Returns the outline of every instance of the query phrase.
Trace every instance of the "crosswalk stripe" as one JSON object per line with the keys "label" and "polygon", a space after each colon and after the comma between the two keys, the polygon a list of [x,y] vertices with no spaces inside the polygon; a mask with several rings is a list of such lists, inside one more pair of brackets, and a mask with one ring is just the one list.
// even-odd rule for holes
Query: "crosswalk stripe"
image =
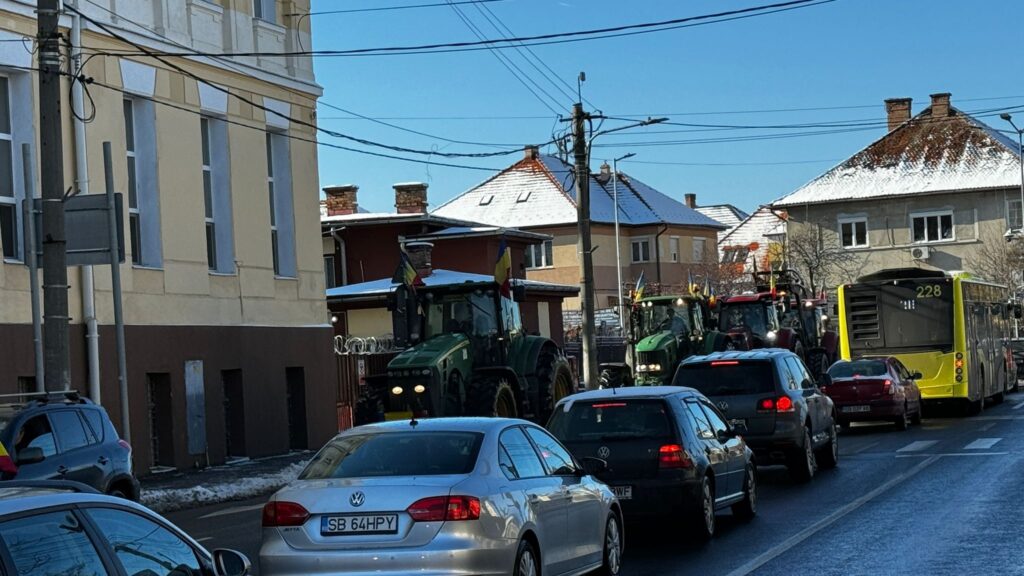
{"label": "crosswalk stripe", "polygon": [[1017,410],[1022,408],[1023,406],[1024,408],[1024,402],[1021,402],[1013,406],[1012,410]]}
{"label": "crosswalk stripe", "polygon": [[897,450],[897,452],[901,453],[910,452],[915,452],[924,450],[938,443],[934,440],[927,440],[925,441],[915,441]]}
{"label": "crosswalk stripe", "polygon": [[1000,442],[1003,438],[980,438],[963,447],[966,450],[984,450],[992,448],[996,443]]}

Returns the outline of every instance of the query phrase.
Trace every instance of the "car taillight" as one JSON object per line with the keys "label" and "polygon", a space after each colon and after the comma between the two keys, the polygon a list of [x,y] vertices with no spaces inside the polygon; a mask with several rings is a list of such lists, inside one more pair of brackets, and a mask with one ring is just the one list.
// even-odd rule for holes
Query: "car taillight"
{"label": "car taillight", "polygon": [[408,507],[406,511],[414,521],[420,522],[433,521],[452,521],[475,520],[479,519],[480,513],[480,502],[478,498],[467,496],[441,496],[425,498],[417,501]]}
{"label": "car taillight", "polygon": [[659,467],[663,469],[668,469],[689,468],[693,467],[693,462],[689,456],[680,445],[673,444],[662,445],[659,450]]}
{"label": "car taillight", "polygon": [[794,404],[791,398],[787,396],[780,396],[775,402],[776,412],[794,412]]}
{"label": "car taillight", "polygon": [[892,384],[892,380],[886,379],[883,384],[883,393],[891,395],[895,394],[895,388]]}
{"label": "car taillight", "polygon": [[763,398],[758,403],[758,412],[769,412],[775,410],[775,402],[774,398]]}
{"label": "car taillight", "polygon": [[262,522],[262,527],[280,527],[301,526],[309,519],[310,515],[308,511],[302,506],[296,503],[283,501],[270,501],[263,507]]}
{"label": "car taillight", "polygon": [[117,442],[120,447],[121,447],[127,451],[130,452],[132,451],[131,445],[126,441],[122,439],[121,439]]}

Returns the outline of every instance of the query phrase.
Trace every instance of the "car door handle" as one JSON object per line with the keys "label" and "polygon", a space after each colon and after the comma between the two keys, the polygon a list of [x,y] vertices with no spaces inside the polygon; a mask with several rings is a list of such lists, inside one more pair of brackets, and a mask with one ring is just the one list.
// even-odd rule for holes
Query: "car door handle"
{"label": "car door handle", "polygon": [[108,458],[104,456],[100,456],[97,461],[100,465],[105,465],[109,463],[109,459]]}

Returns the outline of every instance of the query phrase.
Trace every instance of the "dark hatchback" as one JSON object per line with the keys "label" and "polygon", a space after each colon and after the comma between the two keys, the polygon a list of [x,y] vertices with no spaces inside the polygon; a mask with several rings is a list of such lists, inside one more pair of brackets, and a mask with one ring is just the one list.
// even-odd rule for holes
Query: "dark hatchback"
{"label": "dark hatchback", "polygon": [[922,419],[922,408],[921,393],[915,381],[922,376],[919,372],[911,373],[896,357],[868,357],[850,361],[841,360],[832,365],[828,371],[832,382],[822,390],[834,401],[838,411],[838,419],[841,426],[846,427],[857,421],[889,421],[894,423],[898,429],[905,430],[910,423],[920,424]]}
{"label": "dark hatchback", "polygon": [[591,391],[569,396],[558,403],[547,425],[548,430],[580,459],[596,457],[607,462],[607,470],[596,476],[611,486],[620,501],[625,516],[683,515],[696,536],[708,539],[715,531],[715,511],[731,506],[735,515],[748,520],[756,514],[757,487],[753,454],[738,431],[729,426],[722,415],[703,395],[689,388],[673,387],[637,387]]}

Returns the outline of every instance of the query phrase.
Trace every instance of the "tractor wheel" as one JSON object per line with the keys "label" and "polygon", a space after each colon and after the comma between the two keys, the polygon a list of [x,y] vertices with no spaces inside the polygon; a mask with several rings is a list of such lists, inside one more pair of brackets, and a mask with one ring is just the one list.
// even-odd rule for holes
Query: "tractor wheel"
{"label": "tractor wheel", "polygon": [[541,352],[538,358],[537,369],[537,382],[539,389],[540,404],[539,409],[534,411],[541,417],[543,423],[551,413],[558,401],[574,392],[572,373],[566,360],[550,349],[546,349]]}
{"label": "tractor wheel", "polygon": [[481,416],[515,418],[518,414],[516,398],[512,388],[504,377],[494,376],[485,376],[473,379],[467,391],[464,414],[468,415]]}

